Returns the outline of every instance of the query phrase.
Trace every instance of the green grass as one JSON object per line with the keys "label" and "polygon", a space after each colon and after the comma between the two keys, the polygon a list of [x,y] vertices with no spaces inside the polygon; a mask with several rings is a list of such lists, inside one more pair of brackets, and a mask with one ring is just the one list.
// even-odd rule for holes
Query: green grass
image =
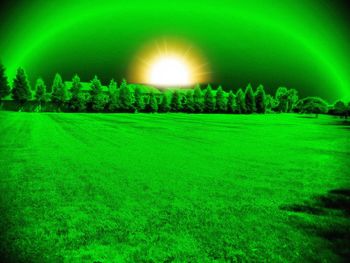
{"label": "green grass", "polygon": [[[0,112],[0,187],[1,243],[3,254],[10,260],[29,262],[162,262],[166,261],[217,262],[263,261],[284,262],[317,261],[332,262],[341,260],[348,251],[338,249],[349,241],[346,231],[333,239],[323,234],[334,229],[343,230],[348,224],[348,217],[340,210],[315,204],[317,197],[335,189],[349,189],[349,170],[347,165],[350,153],[349,129],[338,120],[323,115],[316,119],[292,115],[197,115],[175,114],[73,114]],[[315,213],[311,210],[295,207],[302,204],[321,207],[322,213]]]}

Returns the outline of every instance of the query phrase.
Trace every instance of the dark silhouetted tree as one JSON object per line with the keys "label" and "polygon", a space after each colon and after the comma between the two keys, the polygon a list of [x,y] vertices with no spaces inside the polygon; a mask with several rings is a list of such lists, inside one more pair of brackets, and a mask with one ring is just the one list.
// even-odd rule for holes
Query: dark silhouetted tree
{"label": "dark silhouetted tree", "polygon": [[227,98],[227,112],[231,113],[235,113],[237,112],[237,108],[236,97],[232,90],[230,90]]}
{"label": "dark silhouetted tree", "polygon": [[204,101],[203,94],[199,85],[197,84],[194,89],[194,93],[193,97],[194,103],[194,110],[196,113],[200,113],[203,112],[204,108]]}
{"label": "dark silhouetted tree", "polygon": [[211,113],[215,111],[215,99],[214,94],[210,85],[208,83],[208,85],[205,91],[204,92],[204,111],[207,113]]}
{"label": "dark silhouetted tree", "polygon": [[154,93],[155,92],[151,92],[150,94],[149,101],[147,105],[147,110],[148,112],[152,112],[154,113],[158,111],[158,102],[156,97]]}
{"label": "dark silhouetted tree", "polygon": [[287,100],[288,104],[287,108],[287,112],[292,112],[294,109],[299,99],[298,93],[296,89],[292,89],[288,90],[288,96]]}
{"label": "dark silhouetted tree", "polygon": [[237,112],[241,114],[246,113],[246,112],[245,95],[242,89],[239,89],[237,92],[236,96]]}
{"label": "dark silhouetted tree", "polygon": [[56,73],[56,75],[55,75],[52,87],[52,93],[51,97],[52,103],[56,106],[58,111],[61,111],[63,107],[68,99],[68,94],[66,86],[63,82],[61,77],[60,74]]}
{"label": "dark silhouetted tree", "polygon": [[255,97],[256,105],[256,112],[259,113],[265,113],[266,111],[266,96],[263,85],[259,85],[257,89]]}
{"label": "dark silhouetted tree", "polygon": [[[143,95],[140,87],[138,85],[135,89],[135,110],[138,112],[143,112],[141,111],[145,110],[145,104]],[[157,106],[158,108],[158,103]]]}
{"label": "dark silhouetted tree", "polygon": [[77,74],[73,77],[72,81],[72,85],[70,89],[71,94],[71,98],[69,102],[71,110],[75,111],[79,111],[79,110],[81,107],[81,102],[79,99],[82,97],[78,95],[83,91],[81,91],[82,87],[79,76]]}
{"label": "dark silhouetted tree", "polygon": [[42,109],[42,103],[46,103],[46,102],[48,98],[46,88],[46,86],[43,80],[44,79],[38,78],[35,85],[35,98],[38,104],[38,109],[36,110],[41,111]]}
{"label": "dark silhouetted tree", "polygon": [[187,91],[185,96],[186,98],[186,102],[184,107],[185,111],[189,113],[193,113],[195,111],[194,104],[194,94],[193,89],[192,91],[191,89]]}
{"label": "dark silhouetted tree", "polygon": [[1,100],[11,94],[11,89],[9,85],[7,77],[5,73],[5,68],[3,64],[0,64],[0,103],[1,101]]}
{"label": "dark silhouetted tree", "polygon": [[319,114],[324,114],[328,112],[328,103],[322,99],[318,97],[307,97],[298,101],[297,107],[300,111],[302,113],[311,113],[315,114],[316,118],[317,118]]}
{"label": "dark silhouetted tree", "polygon": [[170,107],[172,112],[180,112],[182,110],[182,106],[181,102],[182,100],[180,92],[177,90],[175,90],[172,96],[171,103]]}
{"label": "dark silhouetted tree", "polygon": [[245,91],[245,99],[246,113],[254,113],[256,110],[256,106],[254,93],[252,87],[249,83]]}
{"label": "dark silhouetted tree", "polygon": [[159,112],[168,112],[172,109],[171,108],[172,95],[170,91],[166,91],[164,92],[163,92],[162,96],[162,100],[159,106]]}
{"label": "dark silhouetted tree", "polygon": [[134,110],[134,100],[135,102],[134,93],[130,87],[127,83],[125,79],[123,79],[119,90],[120,108],[123,112],[133,112]]}
{"label": "dark silhouetted tree", "polygon": [[289,94],[287,88],[283,87],[279,87],[276,92],[275,98],[277,102],[277,111],[280,112],[287,112],[288,110]]}
{"label": "dark silhouetted tree", "polygon": [[14,80],[12,92],[12,96],[14,100],[18,103],[20,107],[20,112],[23,108],[23,105],[28,101],[30,100],[32,95],[28,80],[26,75],[23,69],[22,68],[18,68],[15,79]]}
{"label": "dark silhouetted tree", "polygon": [[266,112],[272,112],[275,108],[276,110],[277,105],[277,102],[274,97],[269,94],[267,94],[266,97],[265,101],[266,107]]}
{"label": "dark silhouetted tree", "polygon": [[333,109],[333,113],[337,116],[341,117],[345,117],[347,114],[347,109],[346,105],[343,101],[339,100],[334,104]]}
{"label": "dark silhouetted tree", "polygon": [[219,86],[216,93],[216,111],[222,113],[226,112],[227,110],[227,100],[224,92],[221,86]]}

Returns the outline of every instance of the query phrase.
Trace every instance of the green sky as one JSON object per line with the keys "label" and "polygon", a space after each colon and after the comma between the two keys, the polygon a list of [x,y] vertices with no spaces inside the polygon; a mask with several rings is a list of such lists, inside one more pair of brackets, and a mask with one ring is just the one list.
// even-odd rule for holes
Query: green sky
{"label": "green sky", "polygon": [[350,66],[348,46],[349,40],[348,26],[341,13],[337,4],[332,5],[327,1],[196,1],[93,1],[32,1],[28,4],[23,1],[2,11],[0,57],[8,70],[8,74],[12,77],[18,65],[24,67],[32,81],[39,76],[43,77],[47,82],[51,82],[55,72],[60,72],[65,79],[70,79],[74,73],[78,73],[84,81],[89,81],[95,73],[105,82],[112,78],[119,80],[124,77],[132,78],[128,72],[132,59],[147,42],[160,39],[175,38],[191,43],[198,48],[208,62],[211,72],[211,82],[224,85],[225,89],[244,87],[249,81],[255,86],[262,83],[268,91],[274,91],[279,85],[298,89],[302,96],[311,95],[318,95],[332,101],[338,98],[350,99]]}

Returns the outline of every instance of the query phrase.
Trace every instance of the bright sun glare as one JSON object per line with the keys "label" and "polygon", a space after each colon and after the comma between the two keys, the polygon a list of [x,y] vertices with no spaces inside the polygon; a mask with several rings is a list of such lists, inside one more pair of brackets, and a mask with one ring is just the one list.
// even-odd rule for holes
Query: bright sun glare
{"label": "bright sun glare", "polygon": [[176,85],[184,86],[192,84],[191,77],[191,73],[189,67],[183,59],[172,56],[164,56],[156,60],[150,67],[149,78],[148,82],[151,84],[163,86]]}
{"label": "bright sun glare", "polygon": [[130,80],[133,82],[165,87],[182,87],[191,86],[197,83],[203,83],[209,81],[211,73],[209,69],[208,63],[196,49],[192,44],[184,43],[175,39],[164,39],[161,41],[155,41],[145,44],[144,48],[135,56],[135,59],[130,68]]}

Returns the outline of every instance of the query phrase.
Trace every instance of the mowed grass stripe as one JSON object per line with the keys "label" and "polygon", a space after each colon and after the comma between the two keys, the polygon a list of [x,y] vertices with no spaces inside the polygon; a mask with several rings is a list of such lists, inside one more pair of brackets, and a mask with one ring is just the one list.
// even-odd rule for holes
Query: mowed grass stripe
{"label": "mowed grass stripe", "polygon": [[0,112],[1,119],[10,132],[3,132],[4,149],[1,153],[1,160],[8,169],[0,174],[17,180],[1,180],[1,188],[7,191],[2,196],[1,211],[7,217],[2,226],[5,234],[0,239],[10,253],[21,259],[30,259],[37,262],[71,261],[135,262],[149,260],[157,262],[176,258],[180,261],[209,262],[216,260],[240,260],[259,261],[263,259],[280,262],[289,261],[337,260],[327,241],[318,236],[309,234],[299,223],[303,219],[317,226],[321,224],[327,225],[335,220],[330,216],[317,217],[307,214],[296,214],[279,208],[283,205],[298,203],[333,189],[347,186],[348,177],[344,160],[349,145],[345,145],[348,131],[337,126],[325,125],[330,119],[322,117],[318,120],[303,119],[293,115],[241,116],[229,115],[147,114],[64,114],[6,113]]}

